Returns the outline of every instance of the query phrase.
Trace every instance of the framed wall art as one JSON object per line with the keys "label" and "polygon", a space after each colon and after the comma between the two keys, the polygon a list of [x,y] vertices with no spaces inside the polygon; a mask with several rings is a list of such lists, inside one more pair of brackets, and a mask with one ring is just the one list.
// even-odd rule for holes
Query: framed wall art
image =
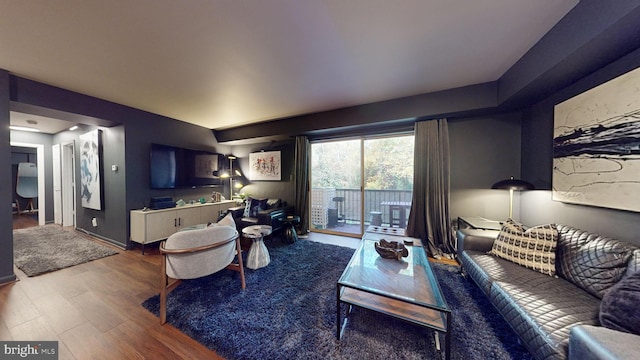
{"label": "framed wall art", "polygon": [[561,103],[555,106],[554,112],[553,167],[553,200],[564,202],[640,212],[640,67]]}
{"label": "framed wall art", "polygon": [[80,142],[80,163],[81,185],[81,206],[86,208],[98,210],[102,210],[101,191],[101,175],[100,171],[101,157],[101,131],[97,129],[79,136]]}
{"label": "framed wall art", "polygon": [[254,181],[259,180],[281,181],[281,151],[270,151],[268,152],[249,153],[250,167],[250,180]]}

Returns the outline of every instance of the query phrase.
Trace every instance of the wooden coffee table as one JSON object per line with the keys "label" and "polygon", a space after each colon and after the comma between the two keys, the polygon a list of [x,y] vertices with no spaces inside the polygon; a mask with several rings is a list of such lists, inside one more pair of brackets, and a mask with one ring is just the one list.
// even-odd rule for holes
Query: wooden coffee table
{"label": "wooden coffee table", "polygon": [[[450,359],[450,343],[451,313],[419,239],[405,237],[400,233],[389,228],[370,227],[364,235],[359,247],[355,252],[337,283],[337,338],[341,339],[346,326],[351,307],[356,306],[371,310],[406,321],[436,330],[435,336],[436,346],[440,351],[438,332],[445,332],[445,358]],[[385,259],[379,256],[374,247],[375,242],[380,240],[413,242],[413,246],[407,245],[409,255],[401,260]],[[341,303],[347,303],[348,307],[344,321],[341,320]]]}

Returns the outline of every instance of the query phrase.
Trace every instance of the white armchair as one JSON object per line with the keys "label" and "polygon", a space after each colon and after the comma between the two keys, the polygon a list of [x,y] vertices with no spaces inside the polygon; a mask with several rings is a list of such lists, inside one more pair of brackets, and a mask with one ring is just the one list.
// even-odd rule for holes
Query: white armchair
{"label": "white armchair", "polygon": [[[223,269],[231,269],[240,273],[242,289],[246,288],[239,237],[236,228],[229,226],[209,226],[204,228],[174,233],[165,241],[160,244],[160,251],[162,255],[161,274],[160,309],[160,321],[163,325],[166,321],[166,310],[167,294],[173,290],[179,284],[182,279],[193,279],[210,275]],[[233,262],[237,256],[237,263]]]}

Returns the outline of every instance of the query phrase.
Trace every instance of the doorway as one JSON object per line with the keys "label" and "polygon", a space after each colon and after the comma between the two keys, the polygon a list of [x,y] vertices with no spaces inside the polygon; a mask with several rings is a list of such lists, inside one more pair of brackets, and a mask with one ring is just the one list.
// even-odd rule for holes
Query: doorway
{"label": "doorway", "polygon": [[10,142],[11,146],[19,147],[36,148],[36,158],[38,185],[38,225],[45,225],[45,211],[46,207],[45,202],[45,188],[44,181],[45,183],[44,168],[44,145],[40,144],[36,144],[16,142]]}
{"label": "doorway", "polygon": [[56,144],[52,146],[53,168],[54,214],[54,223],[64,226],[64,227],[71,226],[75,227],[75,159],[74,155],[75,151],[75,145],[73,141],[62,144]]}
{"label": "doorway", "polygon": [[413,161],[414,137],[412,133],[407,134],[338,140],[339,141],[312,142],[311,147],[311,159],[310,230],[356,237],[361,237],[367,226],[372,225],[405,228],[408,219],[412,196],[413,182]]}

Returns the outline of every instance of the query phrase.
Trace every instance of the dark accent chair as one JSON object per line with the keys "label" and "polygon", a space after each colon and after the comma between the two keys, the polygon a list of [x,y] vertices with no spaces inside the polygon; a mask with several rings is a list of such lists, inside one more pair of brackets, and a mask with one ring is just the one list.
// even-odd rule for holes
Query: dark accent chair
{"label": "dark accent chair", "polygon": [[[294,212],[293,206],[288,206],[286,202],[282,202],[278,201],[266,209],[257,211],[256,217],[244,217],[245,206],[232,207],[228,210],[233,216],[238,232],[242,235],[242,229],[251,225],[270,225],[272,228],[272,234],[280,232],[284,227],[283,221],[288,215],[292,215]],[[243,248],[247,248],[251,245],[251,241],[241,236],[241,243]]]}

